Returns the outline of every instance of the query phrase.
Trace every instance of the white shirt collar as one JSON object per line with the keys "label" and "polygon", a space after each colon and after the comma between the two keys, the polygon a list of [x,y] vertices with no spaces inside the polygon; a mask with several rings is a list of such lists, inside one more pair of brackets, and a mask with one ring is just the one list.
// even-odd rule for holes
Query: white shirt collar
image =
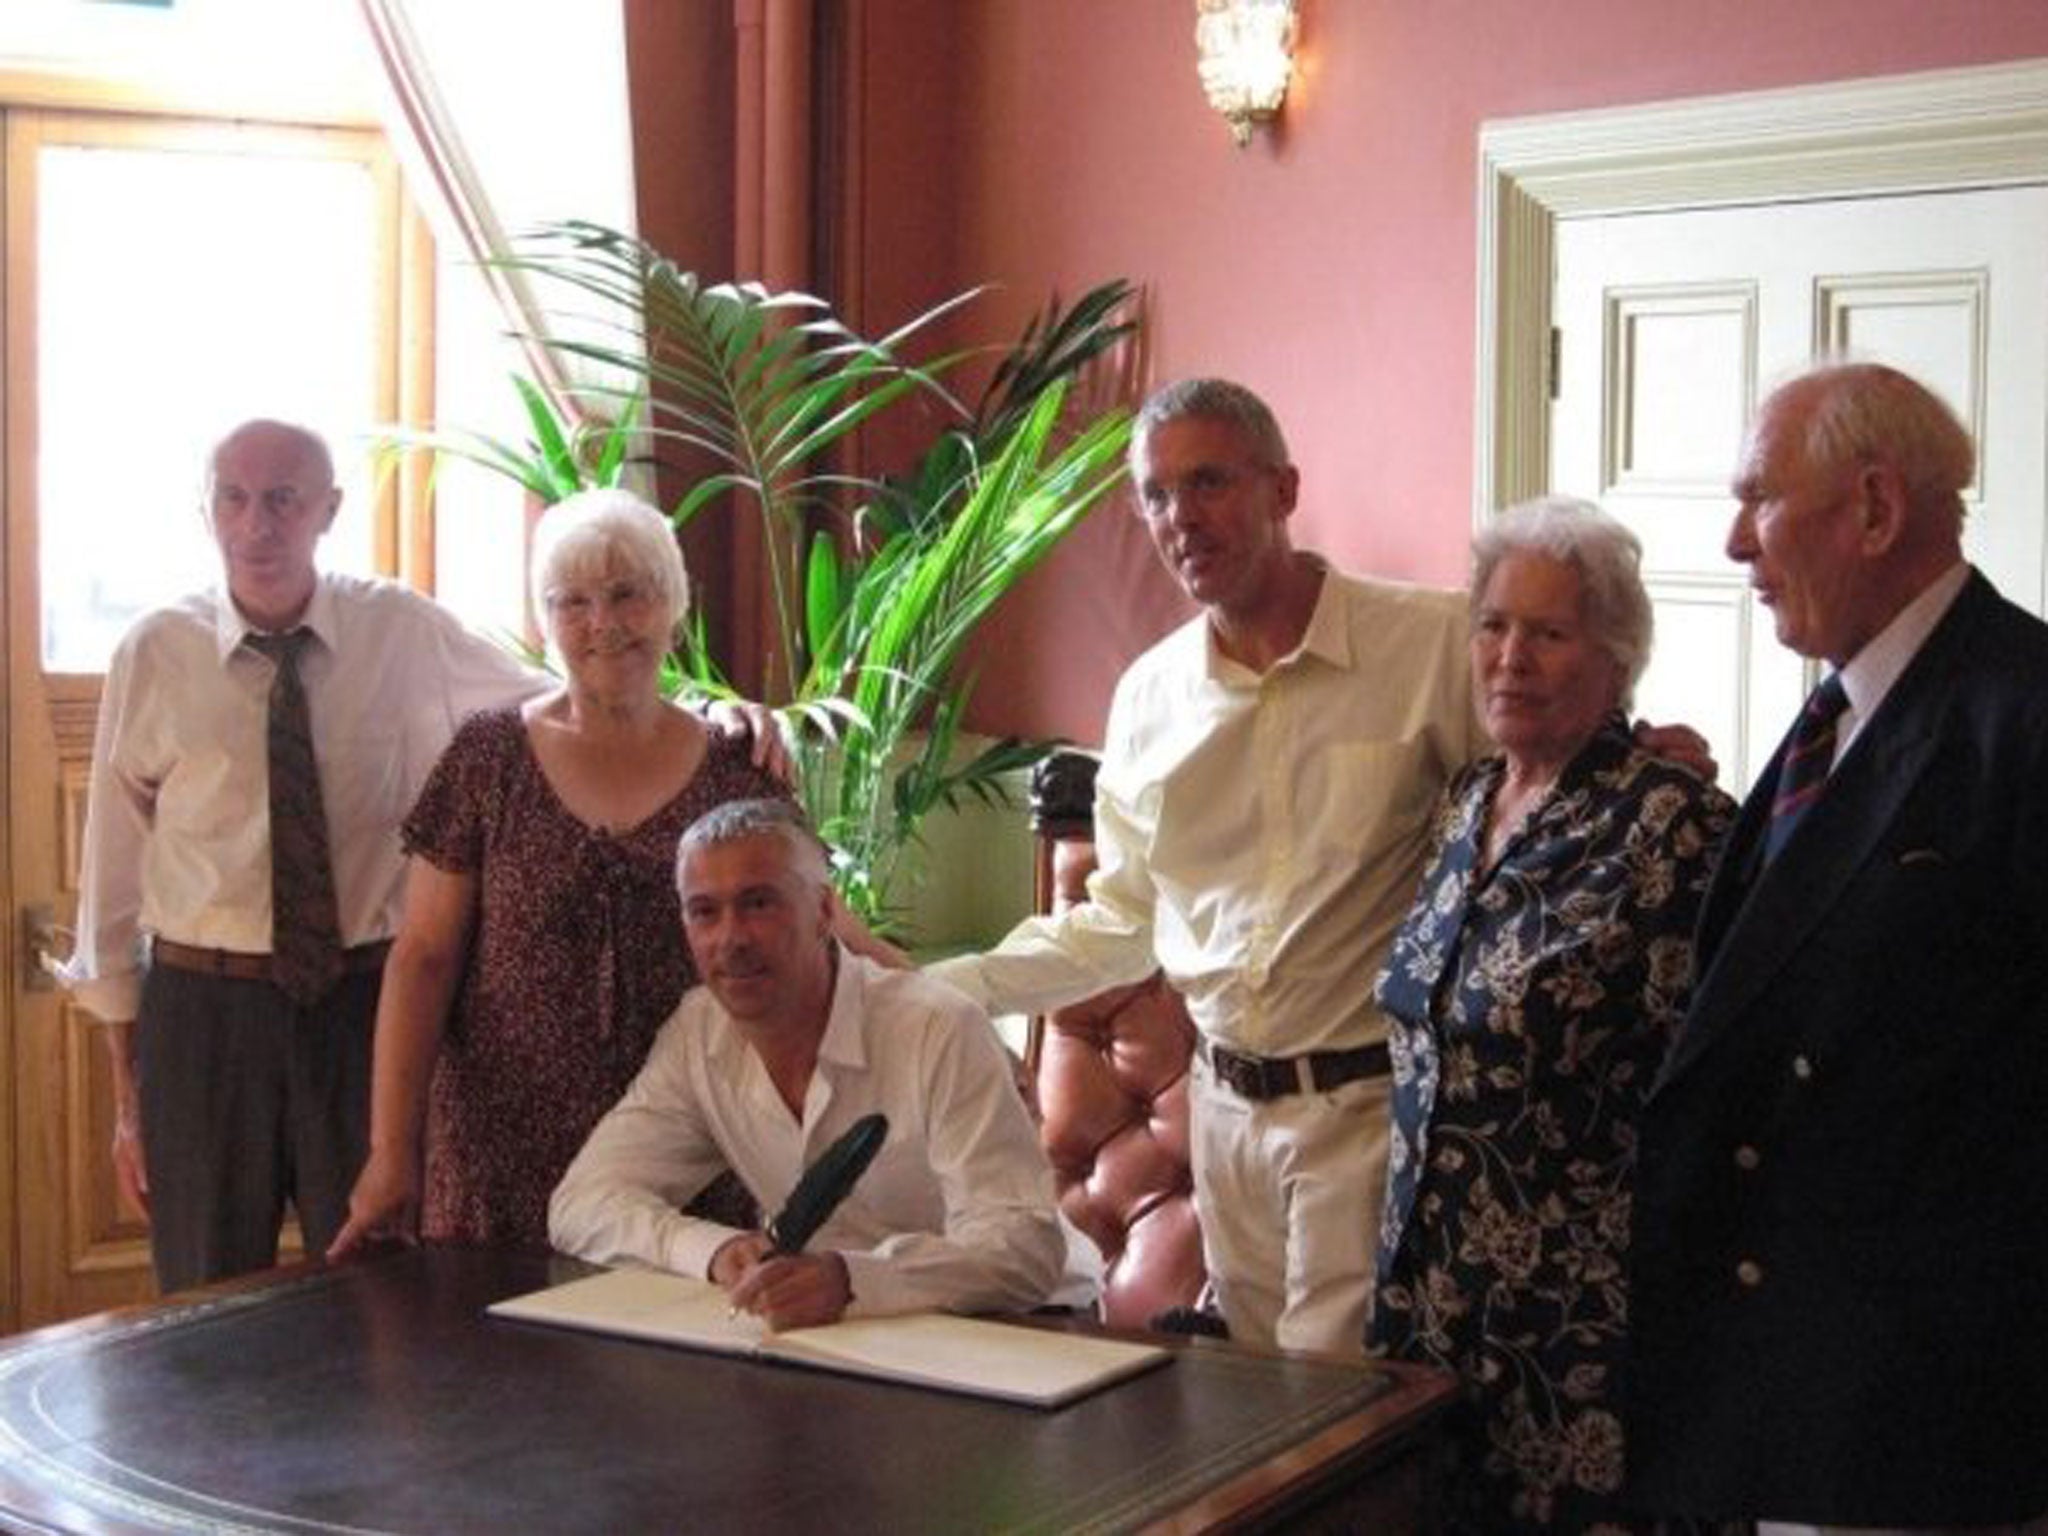
{"label": "white shirt collar", "polygon": [[[1339,579],[1320,555],[1304,552],[1321,576],[1316,603],[1298,646],[1273,664],[1272,670],[1291,665],[1308,656],[1317,656],[1340,667],[1348,667],[1351,659],[1351,639],[1341,596],[1335,590]],[[1201,624],[1207,679],[1220,683],[1255,684],[1261,675],[1225,654],[1218,643],[1213,625],[1205,617]]]}
{"label": "white shirt collar", "polygon": [[[238,608],[226,583],[222,582],[215,590],[215,626],[218,655],[224,667],[250,633],[261,633]],[[305,612],[292,627],[309,629],[326,650],[334,651],[337,643],[337,604],[325,575],[319,576]]]}
{"label": "white shirt collar", "polygon": [[1837,762],[1864,722],[1870,719],[1960,594],[1972,571],[1966,562],[1958,561],[1919,593],[1839,671],[1848,703],[1848,712],[1837,733]]}
{"label": "white shirt collar", "polygon": [[863,1031],[864,993],[860,971],[851,954],[834,939],[829,941],[834,951],[836,970],[832,999],[825,1030],[820,1042],[819,1060],[859,1069],[866,1065],[866,1051]]}
{"label": "white shirt collar", "polygon": [[[827,1020],[818,1046],[818,1061],[859,1069],[867,1063],[863,1030],[864,992],[860,967],[850,952],[832,938],[836,969]],[[709,998],[724,1029],[711,1049],[736,1062],[758,1060],[739,1025],[711,993]]]}

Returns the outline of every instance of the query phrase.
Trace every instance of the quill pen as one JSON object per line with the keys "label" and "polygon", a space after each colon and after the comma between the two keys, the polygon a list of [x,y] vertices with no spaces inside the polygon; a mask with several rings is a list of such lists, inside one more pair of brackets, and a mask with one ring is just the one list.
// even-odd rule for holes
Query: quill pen
{"label": "quill pen", "polygon": [[864,1116],[822,1153],[802,1175],[779,1213],[770,1222],[765,1231],[778,1253],[797,1254],[844,1200],[885,1142],[889,1124],[885,1116],[878,1113]]}

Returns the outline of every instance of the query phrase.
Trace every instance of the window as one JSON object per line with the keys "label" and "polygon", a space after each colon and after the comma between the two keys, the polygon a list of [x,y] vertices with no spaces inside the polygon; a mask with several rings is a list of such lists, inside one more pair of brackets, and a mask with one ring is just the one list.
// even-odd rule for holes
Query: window
{"label": "window", "polygon": [[294,129],[68,113],[11,113],[8,126],[12,206],[29,227],[30,270],[9,274],[33,299],[26,349],[34,364],[9,371],[33,384],[43,666],[54,673],[100,672],[119,634],[142,612],[211,580],[218,569],[201,521],[199,491],[206,447],[235,421],[261,414],[299,421],[319,429],[334,447],[345,490],[342,514],[321,551],[327,569],[390,569],[395,551],[394,508],[382,507],[362,446],[397,413],[399,195],[390,159],[374,131]]}

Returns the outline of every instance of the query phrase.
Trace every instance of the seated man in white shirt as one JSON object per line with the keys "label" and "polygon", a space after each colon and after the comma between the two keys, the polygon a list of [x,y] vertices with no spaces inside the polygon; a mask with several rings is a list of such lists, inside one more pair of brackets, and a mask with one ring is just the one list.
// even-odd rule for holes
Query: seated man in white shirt
{"label": "seated man in white shirt", "polygon": [[[776,1330],[919,1309],[1022,1310],[1043,1302],[1060,1278],[1066,1246],[1054,1211],[1051,1176],[1001,1046],[984,1013],[950,988],[913,972],[888,970],[841,948],[830,935],[832,903],[823,848],[789,803],[758,800],[728,803],[702,817],[681,840],[678,869],[684,928],[705,984],[687,993],[625,1097],[598,1125],[552,1196],[549,1235],[558,1249],[598,1262],[634,1261],[712,1280]],[[769,1212],[779,1208],[809,1163],[864,1114],[885,1114],[890,1128],[884,1148],[805,1253],[778,1254],[766,1237],[685,1215],[680,1208],[718,1173],[730,1167]]]}

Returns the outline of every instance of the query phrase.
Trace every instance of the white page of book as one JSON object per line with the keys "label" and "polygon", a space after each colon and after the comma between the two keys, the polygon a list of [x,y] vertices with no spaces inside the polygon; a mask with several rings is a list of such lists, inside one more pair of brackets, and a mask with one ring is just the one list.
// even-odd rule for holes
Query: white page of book
{"label": "white page of book", "polygon": [[929,1312],[853,1320],[776,1334],[750,1314],[733,1316],[724,1289],[703,1280],[655,1271],[623,1267],[496,1303],[487,1309],[493,1316],[715,1350],[723,1353],[769,1357],[845,1372],[1052,1407],[1168,1360],[1171,1352],[1158,1346]]}

